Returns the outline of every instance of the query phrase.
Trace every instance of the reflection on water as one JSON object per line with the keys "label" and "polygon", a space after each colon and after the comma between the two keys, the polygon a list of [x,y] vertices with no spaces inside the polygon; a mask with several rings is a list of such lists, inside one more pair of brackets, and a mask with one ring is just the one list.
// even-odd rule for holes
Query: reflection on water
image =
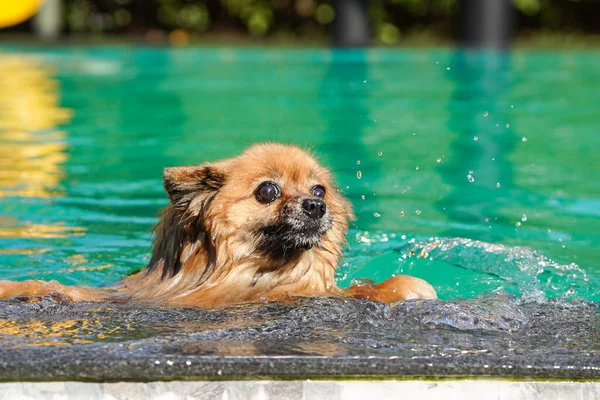
{"label": "reflection on water", "polygon": [[19,221],[15,218],[7,217],[0,217],[0,238],[67,238],[73,236],[85,234],[85,229],[76,227],[69,227],[62,225],[58,225],[38,224],[26,222],[24,223]]}
{"label": "reflection on water", "polygon": [[68,266],[69,267],[59,270],[59,273],[69,274],[72,273],[79,272],[100,271],[114,267],[114,264],[108,263],[101,265],[89,265],[89,261],[81,254],[74,254],[74,255],[67,257],[65,261]]}
{"label": "reflection on water", "polygon": [[286,341],[279,342],[276,346],[266,341],[259,341],[251,342],[240,340],[205,340],[188,343],[183,344],[178,351],[186,355],[207,355],[230,356],[253,356],[276,355],[288,356],[291,355],[313,355],[331,357],[344,355],[345,351],[344,347],[328,341],[315,339],[311,340],[299,340],[296,338],[291,337]]}
{"label": "reflection on water", "polygon": [[60,107],[59,102],[58,84],[51,76],[53,70],[35,58],[13,55],[0,55],[0,197],[10,196],[31,197],[50,197],[60,194],[58,186],[64,174],[61,166],[68,158],[65,132],[54,130],[58,125],[68,123],[71,118],[71,111]]}
{"label": "reflection on water", "polygon": [[118,340],[134,331],[137,327],[132,323],[125,323],[117,324],[108,320],[96,319],[80,319],[51,321],[35,319],[0,319],[0,345],[10,348],[15,348],[37,346],[61,346],[90,344],[98,342]]}
{"label": "reflection on water", "polygon": [[458,134],[453,144],[453,154],[446,158],[447,162],[439,166],[446,182],[451,183],[453,190],[438,202],[438,208],[453,219],[469,223],[469,231],[456,227],[451,228],[442,234],[450,236],[468,236],[474,227],[480,227],[478,237],[484,240],[494,240],[494,235],[489,233],[492,228],[498,221],[498,209],[516,201],[513,191],[512,166],[506,158],[514,149],[517,139],[509,117],[510,106],[505,99],[510,92],[511,84],[511,57],[509,53],[484,53],[464,51],[457,51],[452,55],[451,62],[450,75],[456,84],[451,101],[448,104],[450,118],[448,122],[449,128]]}
{"label": "reflection on water", "polygon": [[[39,58],[27,56],[0,53],[0,208],[10,214],[0,217],[0,239],[4,240],[0,253],[2,257],[0,265],[15,272],[7,278],[26,279],[31,272],[18,268],[24,264],[31,270],[36,271],[42,259],[52,262],[51,254],[54,250],[48,243],[30,242],[46,239],[66,239],[86,234],[85,228],[70,226],[53,215],[51,199],[64,196],[61,180],[65,177],[64,165],[69,159],[66,132],[58,129],[59,125],[69,124],[72,114],[70,109],[62,107],[58,83],[52,76],[58,72]],[[36,209],[46,210],[40,218]]]}
{"label": "reflection on water", "polygon": [[365,49],[354,49],[344,52],[333,52],[328,55],[329,62],[320,84],[317,100],[325,125],[323,149],[327,149],[322,160],[329,165],[340,166],[335,171],[336,175],[348,184],[341,186],[341,190],[353,203],[358,220],[351,222],[351,226],[360,226],[362,221],[367,222],[374,218],[373,212],[376,208],[376,199],[372,195],[370,186],[376,183],[380,165],[377,159],[366,153],[364,144],[369,142],[369,131],[373,129],[375,124],[369,105],[370,99],[378,89],[378,84],[372,81],[369,71],[369,57],[371,53]]}

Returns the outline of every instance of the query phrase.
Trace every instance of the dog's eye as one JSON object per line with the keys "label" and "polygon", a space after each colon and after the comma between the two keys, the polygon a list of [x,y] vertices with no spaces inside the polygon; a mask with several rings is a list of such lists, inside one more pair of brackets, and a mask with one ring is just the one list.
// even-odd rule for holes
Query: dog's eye
{"label": "dog's eye", "polygon": [[322,198],[325,196],[325,192],[326,192],[324,187],[320,185],[315,185],[312,189],[312,194],[317,197]]}
{"label": "dog's eye", "polygon": [[275,183],[270,181],[267,181],[260,184],[257,188],[255,195],[258,201],[264,203],[270,203],[277,199],[280,195],[281,191],[279,187]]}

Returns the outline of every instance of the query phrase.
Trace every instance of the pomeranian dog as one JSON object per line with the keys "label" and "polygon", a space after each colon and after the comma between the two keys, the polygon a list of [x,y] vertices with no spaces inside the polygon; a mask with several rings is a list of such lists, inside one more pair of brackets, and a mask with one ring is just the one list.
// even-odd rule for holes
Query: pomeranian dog
{"label": "pomeranian dog", "polygon": [[269,143],[254,145],[237,157],[194,166],[168,168],[164,170],[164,187],[170,200],[154,230],[153,254],[146,268],[109,288],[71,287],[52,281],[0,281],[0,298],[54,294],[65,296],[74,301],[116,301],[131,300],[163,305],[215,308],[247,302],[280,301],[300,296],[339,296],[391,303],[399,300],[417,298],[436,299],[434,288],[423,280],[403,275],[393,277],[377,285],[367,283],[343,289],[335,284],[335,272],[341,257],[349,221],[355,218],[350,203],[339,193],[328,170],[319,164],[310,154],[295,146]]}

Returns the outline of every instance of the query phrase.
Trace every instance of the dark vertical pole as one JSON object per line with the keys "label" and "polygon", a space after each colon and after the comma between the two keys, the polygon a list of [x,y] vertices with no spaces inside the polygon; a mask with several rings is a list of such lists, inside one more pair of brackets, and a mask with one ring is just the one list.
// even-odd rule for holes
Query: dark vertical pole
{"label": "dark vertical pole", "polygon": [[470,47],[483,47],[504,48],[509,46],[513,35],[515,18],[515,11],[510,0],[459,0],[458,24],[457,37],[459,45]]}
{"label": "dark vertical pole", "polygon": [[359,47],[368,45],[370,36],[369,31],[368,8],[368,0],[334,0],[333,4],[335,12],[335,17],[333,25],[333,37],[335,46],[350,47]]}

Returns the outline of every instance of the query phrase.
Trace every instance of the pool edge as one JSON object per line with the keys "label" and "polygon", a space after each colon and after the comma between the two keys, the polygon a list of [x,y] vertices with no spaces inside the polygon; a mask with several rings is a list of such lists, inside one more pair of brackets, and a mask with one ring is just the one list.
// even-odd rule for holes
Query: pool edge
{"label": "pool edge", "polygon": [[0,383],[0,398],[39,399],[129,399],[150,398],[171,399],[204,398],[236,399],[241,398],[264,399],[279,399],[283,398],[302,399],[363,399],[367,398],[386,399],[397,399],[400,394],[404,398],[421,398],[450,400],[455,399],[468,400],[501,399],[581,399],[600,398],[600,383],[563,381],[555,382],[476,379],[454,380],[299,380],[281,381],[277,380],[169,381],[141,382],[114,382],[110,383],[65,381],[61,382],[8,382]]}

